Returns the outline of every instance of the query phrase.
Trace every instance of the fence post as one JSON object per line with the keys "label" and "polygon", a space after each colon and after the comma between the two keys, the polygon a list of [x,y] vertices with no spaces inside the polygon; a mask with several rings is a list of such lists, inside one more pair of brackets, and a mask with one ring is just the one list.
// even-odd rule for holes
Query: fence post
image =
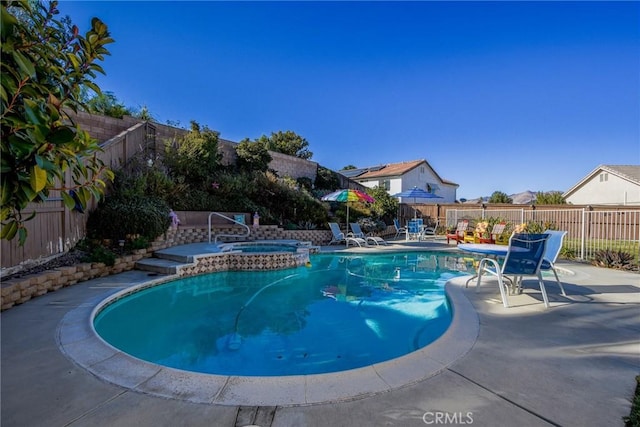
{"label": "fence post", "polygon": [[525,222],[524,213],[524,208],[522,208],[520,209],[521,213],[521,217],[520,224],[523,224]]}
{"label": "fence post", "polygon": [[586,210],[584,207],[582,210],[582,216],[581,237],[581,252],[580,257],[583,261],[585,259],[585,255],[586,233]]}

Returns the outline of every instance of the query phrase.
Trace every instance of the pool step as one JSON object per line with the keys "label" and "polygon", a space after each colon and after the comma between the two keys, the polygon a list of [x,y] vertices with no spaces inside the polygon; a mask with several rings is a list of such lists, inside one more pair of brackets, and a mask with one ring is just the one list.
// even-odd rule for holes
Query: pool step
{"label": "pool step", "polygon": [[137,270],[148,271],[162,274],[171,275],[177,273],[177,267],[187,265],[191,262],[182,262],[169,259],[157,258],[146,258],[140,260],[136,262],[135,267]]}
{"label": "pool step", "polygon": [[156,258],[173,261],[185,264],[189,264],[194,262],[194,255],[189,255],[173,252],[169,250],[160,250],[154,252],[154,258]]}

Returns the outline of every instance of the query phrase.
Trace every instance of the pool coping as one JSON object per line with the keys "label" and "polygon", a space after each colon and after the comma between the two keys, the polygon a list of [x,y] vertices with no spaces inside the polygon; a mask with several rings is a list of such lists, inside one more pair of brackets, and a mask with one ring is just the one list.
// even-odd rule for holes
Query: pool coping
{"label": "pool coping", "polygon": [[135,358],[111,346],[98,336],[92,324],[93,315],[111,298],[123,296],[142,287],[149,287],[177,279],[177,274],[135,285],[120,291],[90,299],[65,315],[56,330],[56,341],[62,353],[76,364],[104,381],[139,393],[197,403],[241,406],[298,406],[348,401],[384,393],[423,381],[437,374],[470,351],[477,339],[479,332],[479,318],[476,311],[464,293],[463,276],[450,279],[444,287],[453,311],[452,322],[443,335],[428,346],[398,358],[365,367],[334,373],[287,376],[227,376],[190,372],[158,365]]}

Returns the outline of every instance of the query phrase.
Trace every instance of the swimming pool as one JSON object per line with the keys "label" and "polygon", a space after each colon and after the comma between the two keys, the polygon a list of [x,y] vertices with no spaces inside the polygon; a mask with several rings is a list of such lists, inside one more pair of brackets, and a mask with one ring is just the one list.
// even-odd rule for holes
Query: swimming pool
{"label": "swimming pool", "polygon": [[399,357],[428,345],[445,332],[451,320],[451,310],[444,292],[444,282],[458,274],[445,266],[451,255],[412,252],[365,255],[313,255],[311,267],[265,272],[230,272],[210,274],[174,281],[140,291],[106,304],[95,317],[94,326],[99,335],[112,346],[143,360],[183,370],[222,375],[255,376],[305,375],[348,370]]}

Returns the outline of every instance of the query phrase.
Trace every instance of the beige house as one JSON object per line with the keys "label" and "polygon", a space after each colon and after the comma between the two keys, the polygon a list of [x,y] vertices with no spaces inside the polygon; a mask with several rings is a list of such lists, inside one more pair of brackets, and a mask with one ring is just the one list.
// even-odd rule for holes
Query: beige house
{"label": "beige house", "polygon": [[563,194],[567,203],[585,205],[640,205],[640,165],[600,165],[575,185]]}
{"label": "beige house", "polygon": [[[441,197],[441,198],[416,198],[414,203],[426,203],[435,204],[456,203],[456,192],[459,185],[450,181],[441,178],[425,159],[418,160],[354,169],[337,171],[341,174],[369,188],[380,187],[385,188],[390,195],[396,194],[416,187]],[[413,203],[414,199],[409,200],[400,200],[401,203]]]}

